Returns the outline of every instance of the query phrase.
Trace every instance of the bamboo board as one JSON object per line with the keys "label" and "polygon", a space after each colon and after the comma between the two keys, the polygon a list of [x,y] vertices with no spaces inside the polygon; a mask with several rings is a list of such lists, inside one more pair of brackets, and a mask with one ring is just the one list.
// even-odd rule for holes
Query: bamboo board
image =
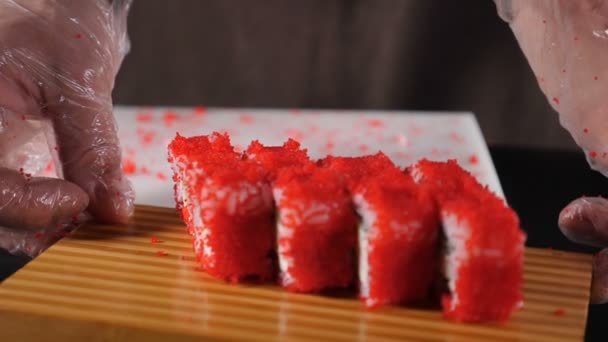
{"label": "bamboo board", "polygon": [[122,226],[90,225],[82,228],[50,249],[0,286],[0,331],[7,341],[189,341],[212,340],[275,341],[279,340],[300,341],[413,341],[580,341],[584,338],[591,273],[591,256],[537,249],[527,249],[525,265],[525,307],[506,325],[466,325],[443,321],[438,311],[392,307],[371,311],[365,309],[358,300],[288,293],[274,286],[234,286],[215,281],[196,269],[191,250],[190,239],[173,209],[138,206],[132,225]]}

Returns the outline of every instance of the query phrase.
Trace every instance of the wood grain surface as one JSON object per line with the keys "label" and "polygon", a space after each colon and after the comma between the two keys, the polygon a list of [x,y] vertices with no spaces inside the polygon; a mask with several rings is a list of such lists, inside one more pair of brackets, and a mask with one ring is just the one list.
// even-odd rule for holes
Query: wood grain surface
{"label": "wood grain surface", "polygon": [[582,341],[584,336],[591,275],[591,256],[539,249],[527,249],[525,265],[525,306],[507,325],[467,325],[443,321],[440,311],[391,307],[368,311],[355,299],[293,294],[274,286],[234,286],[215,281],[198,270],[184,226],[172,208],[138,207],[132,223],[125,226],[88,225],[82,228],[50,249],[0,286],[0,334],[8,341],[193,341],[207,340],[278,341],[380,341]]}

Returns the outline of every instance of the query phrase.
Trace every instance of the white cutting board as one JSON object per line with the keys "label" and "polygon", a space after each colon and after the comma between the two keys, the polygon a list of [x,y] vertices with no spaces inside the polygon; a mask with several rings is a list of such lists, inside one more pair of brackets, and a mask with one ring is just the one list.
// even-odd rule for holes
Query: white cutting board
{"label": "white cutting board", "polygon": [[185,136],[209,134],[215,131],[228,132],[237,148],[245,148],[254,138],[269,146],[281,144],[290,137],[300,141],[314,159],[330,154],[341,156],[353,156],[383,152],[399,165],[407,166],[422,158],[437,160],[457,159],[463,167],[472,172],[479,180],[502,197],[503,193],[486,144],[474,115],[470,113],[448,113],[414,112],[291,110],[272,110],[193,108],[146,108],[117,106],[115,110],[126,163],[135,166],[135,172],[128,175],[137,193],[136,203],[141,204],[170,207],[174,206],[170,168],[166,160],[167,145],[177,132]]}

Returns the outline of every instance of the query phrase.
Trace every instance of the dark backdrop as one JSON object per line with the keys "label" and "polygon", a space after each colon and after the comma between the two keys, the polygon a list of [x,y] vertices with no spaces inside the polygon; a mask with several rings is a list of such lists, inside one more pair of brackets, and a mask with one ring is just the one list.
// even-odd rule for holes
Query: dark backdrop
{"label": "dark backdrop", "polygon": [[557,119],[536,85],[534,78],[507,25],[498,18],[492,0],[445,1],[441,0],[257,0],[135,0],[129,23],[133,47],[118,78],[115,96],[116,103],[138,105],[184,105],[278,107],[409,109],[438,110],[470,110],[477,114],[487,139],[492,144],[544,147],[573,148],[572,140],[559,126]]}

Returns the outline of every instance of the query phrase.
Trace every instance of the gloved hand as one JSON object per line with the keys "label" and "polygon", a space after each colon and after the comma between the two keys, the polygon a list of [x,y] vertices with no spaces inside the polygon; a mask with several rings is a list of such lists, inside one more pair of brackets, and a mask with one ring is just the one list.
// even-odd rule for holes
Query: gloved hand
{"label": "gloved hand", "polygon": [[[538,80],[541,89],[559,115],[560,122],[570,133],[578,145],[583,149],[592,168],[608,176],[608,78],[608,2],[603,0],[495,0],[501,17],[510,23],[512,29]],[[573,241],[601,247],[608,247],[608,201],[601,198],[582,198],[571,203],[560,214],[559,225],[563,233]],[[594,279],[592,289],[592,302],[599,303],[608,301],[608,248],[596,255],[594,266]]]}
{"label": "gloved hand", "polygon": [[[112,91],[116,74],[129,47],[126,30],[126,20],[131,0],[0,0],[0,247],[12,253],[35,256],[61,235],[61,230],[75,221],[85,210],[99,220],[110,222],[125,221],[133,209],[133,192],[121,169],[121,153],[112,108]],[[57,166],[58,179],[36,177],[47,167],[52,155]]]}

